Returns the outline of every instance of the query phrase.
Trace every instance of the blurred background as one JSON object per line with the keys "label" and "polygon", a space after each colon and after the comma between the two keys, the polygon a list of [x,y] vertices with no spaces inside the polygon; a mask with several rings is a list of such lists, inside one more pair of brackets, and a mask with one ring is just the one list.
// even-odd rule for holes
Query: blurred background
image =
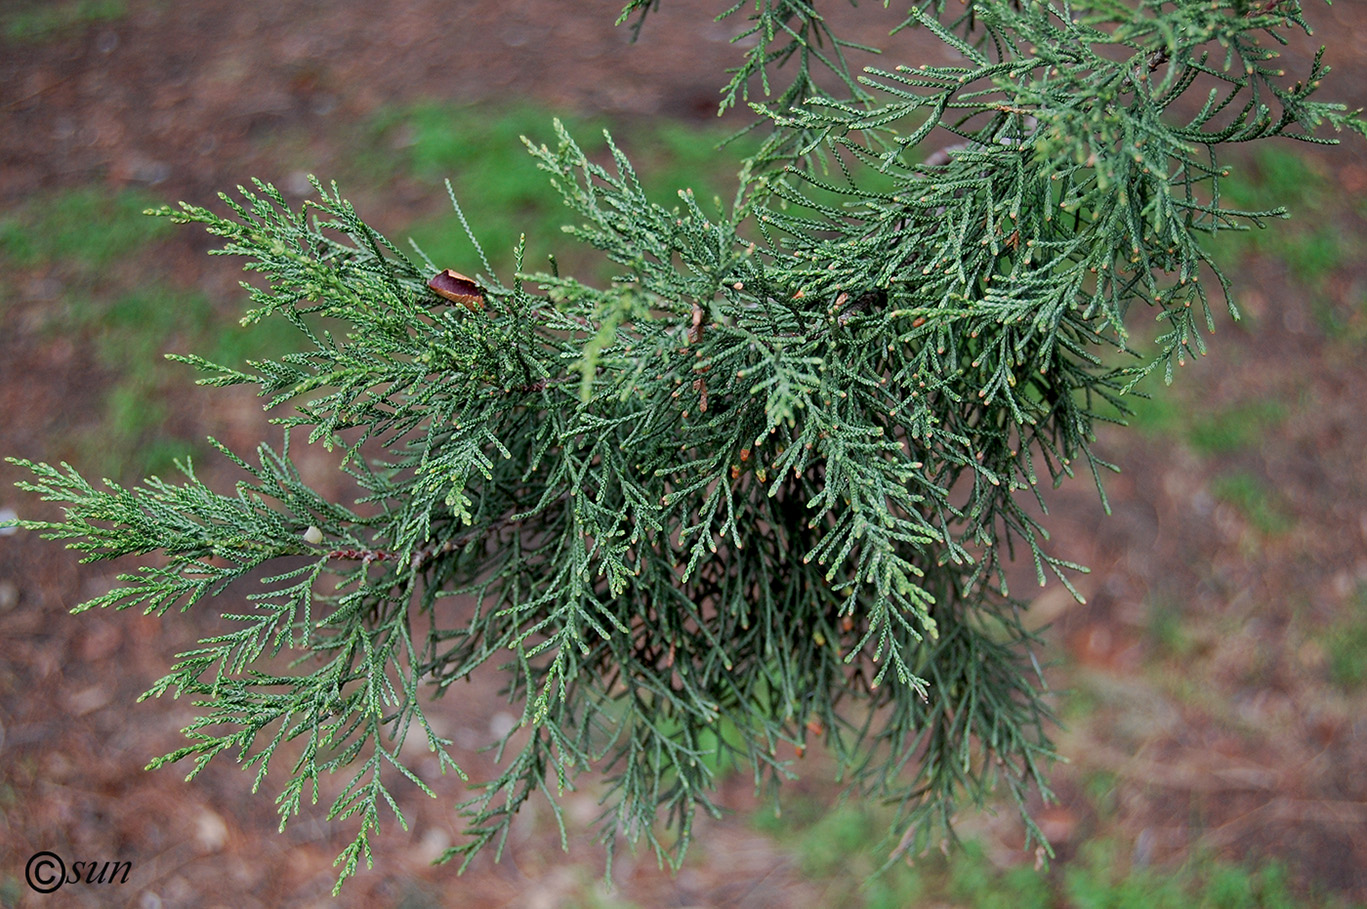
{"label": "blurred background", "polygon": [[[177,747],[194,708],[171,698],[135,703],[181,652],[221,627],[230,601],[158,619],[131,613],[69,615],[68,609],[108,589],[127,564],[87,564],[23,531],[0,534],[0,905],[533,907],[1344,906],[1367,904],[1367,167],[1367,142],[1331,149],[1273,140],[1230,160],[1239,181],[1229,205],[1290,208],[1293,219],[1217,244],[1244,319],[1219,314],[1210,358],[1186,365],[1171,389],[1153,382],[1130,429],[1106,428],[1098,449],[1124,472],[1107,480],[1110,517],[1085,476],[1055,492],[1048,521],[1059,555],[1090,566],[1080,606],[1059,586],[1028,591],[1062,720],[1052,780],[1059,800],[1038,817],[1059,858],[1039,873],[1009,810],[964,815],[965,850],[894,867],[871,881],[887,817],[881,806],[842,801],[831,763],[811,750],[776,812],[742,772],[725,782],[723,819],[701,819],[684,870],[670,877],[649,854],[620,853],[606,885],[601,851],[590,835],[598,791],[592,779],[564,798],[571,823],[568,852],[544,806],[523,812],[499,864],[482,854],[465,873],[428,863],[460,838],[460,780],[427,777],[440,798],[402,789],[408,830],[387,820],[374,863],[333,900],[334,860],[353,828],[324,820],[329,794],[277,834],[274,776],[251,796],[253,777],[223,758],[187,785],[180,767],[144,773],[146,761]],[[603,275],[603,264],[562,238],[560,205],[517,137],[552,143],[555,115],[589,146],[608,127],[663,204],[682,186],[730,200],[737,157],[712,145],[746,120],[716,117],[717,91],[742,52],[729,42],[739,22],[712,20],[727,4],[667,0],[633,45],[617,0],[272,0],[6,0],[0,4],[0,455],[74,463],[88,476],[134,482],[188,455],[211,486],[230,488],[236,471],[204,441],[210,435],[243,454],[280,436],[249,391],[193,389],[191,372],[160,354],[191,351],[228,363],[289,349],[272,324],[243,330],[240,261],[208,257],[209,237],[142,216],[146,207],[183,200],[204,205],[254,176],[275,183],[294,202],[309,196],[307,174],[338,182],[363,216],[396,240],[413,236],[437,262],[472,274],[479,266],[441,185],[449,177],[479,238],[505,277],[519,232],[527,233],[529,269],[554,252],[565,271]],[[1311,3],[1306,14],[1329,49],[1324,97],[1367,105],[1367,7]],[[489,777],[492,755],[476,753],[518,715],[487,678],[433,709],[473,780]],[[133,861],[128,885],[69,887],[45,899],[23,885],[27,857],[44,848],[71,860]],[[847,36],[881,44],[898,15],[875,3],[831,12]],[[0,462],[0,518],[57,514],[11,485],[23,472]],[[301,468],[322,492],[344,495],[333,456],[300,446]],[[940,44],[903,32],[888,63],[947,61]],[[1288,51],[1287,71],[1304,72],[1314,44],[1299,41]]]}

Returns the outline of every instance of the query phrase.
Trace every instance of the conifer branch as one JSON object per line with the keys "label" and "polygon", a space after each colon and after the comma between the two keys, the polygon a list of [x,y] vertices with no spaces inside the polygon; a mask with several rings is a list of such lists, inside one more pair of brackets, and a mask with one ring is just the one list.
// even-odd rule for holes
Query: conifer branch
{"label": "conifer branch", "polygon": [[[724,92],[731,105],[757,80],[770,100],[754,107],[772,135],[743,165],[732,209],[706,212],[688,190],[670,208],[649,201],[627,156],[608,138],[610,162],[592,160],[558,121],[553,145],[527,144],[575,219],[568,231],[622,269],[610,288],[520,269],[507,285],[487,265],[477,277],[415,263],[365,222],[332,184],[296,211],[267,183],[221,198],[228,215],[186,204],[158,215],[202,226],[262,278],[243,322],[282,319],[300,333],[296,353],[234,366],[183,356],[209,386],[252,384],[286,432],[280,452],[261,446],[256,465],[222,450],[247,476],[230,496],[210,491],[185,463],[183,481],[97,488],[70,467],[27,462],[27,489],[66,508],[64,520],[19,522],[96,560],[163,552],[166,561],[119,575],[120,586],[80,607],[191,608],[264,568],[262,586],[146,694],[191,695],[201,715],[186,728],[187,744],[151,765],[191,760],[191,776],[226,752],[263,779],[277,767],[282,827],[326,773],[353,774],[327,816],[357,824],[337,885],[365,863],[385,805],[404,824],[389,787],[395,773],[426,788],[401,759],[406,736],[420,734],[445,769],[461,770],[422,707],[474,673],[501,671],[519,722],[498,741],[499,770],[464,807],[470,837],[446,858],[502,848],[514,813],[531,798],[555,799],[585,770],[604,774],[603,842],[644,841],[676,867],[722,773],[748,765],[758,783],[780,783],[818,742],[833,754],[859,794],[891,800],[900,816],[889,841],[894,857],[952,837],[954,812],[1002,787],[1021,812],[1029,843],[1049,848],[1026,806],[1048,791],[1050,706],[1020,602],[1006,589],[1006,562],[1028,558],[1040,584],[1084,570],[1047,549],[1042,480],[1057,486],[1084,466],[1104,499],[1094,424],[1124,419],[1127,394],[1144,375],[1202,353],[1215,324],[1207,287],[1228,288],[1204,245],[1218,231],[1259,228],[1284,211],[1224,208],[1220,146],[1283,136],[1320,143],[1319,127],[1367,133],[1358,113],[1312,99],[1326,70],[1319,59],[1290,86],[1259,36],[1307,27],[1298,3],[1243,0],[1072,4],[923,0],[906,17],[962,55],[956,66],[891,64],[852,75],[840,40],[810,2],[758,0],[742,37],[756,38]],[[305,486],[290,457],[291,432],[341,452],[357,501],[339,506]],[[1125,326],[1139,308],[1166,324],[1155,351],[1134,350]],[[657,3],[632,0],[622,14],[640,24]],[[285,651],[311,657],[278,671],[267,661]],[[769,73],[786,60],[789,87],[771,92]]]}

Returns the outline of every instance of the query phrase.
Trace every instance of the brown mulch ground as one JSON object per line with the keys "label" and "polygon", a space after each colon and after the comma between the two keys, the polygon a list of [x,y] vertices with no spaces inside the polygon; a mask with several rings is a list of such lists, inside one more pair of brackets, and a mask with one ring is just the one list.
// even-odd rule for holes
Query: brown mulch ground
{"label": "brown mulch ground", "polygon": [[[1056,622],[1049,641],[1068,655],[1055,684],[1086,691],[1094,708],[1059,736],[1068,763],[1054,775],[1063,802],[1044,817],[1063,858],[1103,832],[1134,844],[1133,861],[1163,864],[1204,849],[1234,859],[1281,858],[1301,883],[1367,899],[1367,700],[1330,685],[1316,631],[1363,607],[1367,572],[1367,366],[1361,355],[1367,270],[1357,261],[1336,271],[1318,304],[1338,308],[1345,331],[1330,336],[1278,266],[1261,262],[1239,277],[1245,327],[1221,325],[1214,354],[1181,377],[1207,407],[1270,399],[1297,402],[1278,432],[1218,464],[1162,439],[1109,432],[1101,446],[1126,472],[1107,482],[1113,515],[1103,516],[1085,479],[1059,490],[1049,524],[1065,555],[1094,569],[1081,583],[1089,604],[1077,607],[1053,588],[1041,595],[1035,612]],[[203,201],[253,175],[284,182],[291,174],[271,136],[308,134],[311,169],[326,175],[345,151],[328,141],[337,123],[362,119],[384,105],[426,97],[472,101],[532,97],[555,107],[630,117],[712,118],[719,72],[735,62],[731,23],[712,24],[718,4],[667,0],[635,47],[614,27],[616,0],[195,2],[129,1],[130,16],[40,45],[0,46],[0,206],[44,190],[92,182],[147,186],[157,197]],[[268,783],[259,797],[230,765],[212,767],[188,786],[177,769],[142,773],[146,759],[176,747],[192,708],[169,699],[134,705],[135,698],[215,621],[211,612],[157,619],[128,614],[68,616],[67,609],[113,583],[108,566],[81,567],[57,547],[18,533],[0,540],[0,900],[42,902],[14,887],[31,852],[135,860],[138,888],[119,897],[133,906],[331,906],[332,860],[349,835],[315,815],[298,818],[279,836]],[[554,907],[593,896],[601,866],[596,846],[579,836],[564,856],[544,812],[525,813],[500,864],[482,856],[463,877],[428,862],[459,836],[459,781],[438,780],[439,802],[406,792],[410,833],[389,824],[376,846],[376,868],[348,885],[343,905]],[[831,902],[780,847],[739,820],[704,821],[689,868],[672,879],[647,855],[620,857],[613,875],[620,897],[644,906],[820,906]],[[87,418],[93,369],[78,344],[31,330],[15,315],[39,305],[50,289],[0,283],[8,309],[0,337],[0,454],[58,460],[50,440]],[[1367,9],[1344,2],[1310,11],[1331,51],[1336,95],[1360,107],[1367,99]],[[175,402],[175,415],[245,452],[268,431],[253,399],[219,392],[213,403]],[[178,287],[201,288],[236,307],[235,268],[203,256],[204,240],[186,233],[152,269]],[[1235,468],[1260,478],[1295,520],[1289,532],[1268,536],[1211,492],[1212,477]],[[444,731],[473,753],[508,716],[491,685],[477,685],[440,708]],[[1312,156],[1318,168],[1347,196],[1367,191],[1367,150],[1362,142]],[[1153,604],[1163,604],[1196,629],[1181,658],[1159,655],[1151,636]],[[396,232],[426,200],[405,194],[363,198],[362,212]],[[1098,773],[1113,777],[1114,813],[1099,818],[1082,790]],[[862,34],[875,42],[896,17],[869,3]],[[1014,830],[984,822],[984,837],[1011,863]],[[596,812],[591,791],[568,797],[571,819],[583,829]],[[0,506],[30,507],[9,488],[19,472],[0,464]],[[101,905],[108,895],[68,889],[54,905]],[[754,801],[742,779],[725,796],[741,812]],[[473,756],[467,769],[479,779],[488,758]],[[1343,229],[1365,236],[1361,215]]]}

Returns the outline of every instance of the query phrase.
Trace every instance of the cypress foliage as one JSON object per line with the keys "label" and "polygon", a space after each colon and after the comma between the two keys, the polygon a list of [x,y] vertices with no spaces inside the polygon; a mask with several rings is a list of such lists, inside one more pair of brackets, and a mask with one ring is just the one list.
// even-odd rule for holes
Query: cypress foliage
{"label": "cypress foliage", "polygon": [[[457,774],[461,757],[428,725],[423,706],[475,672],[501,673],[521,721],[499,743],[501,773],[465,806],[469,836],[447,859],[501,844],[516,810],[538,791],[551,803],[584,770],[605,774],[603,842],[644,839],[671,863],[682,858],[698,808],[711,812],[718,773],[745,766],[760,785],[792,776],[794,757],[820,742],[858,793],[898,805],[894,855],[951,837],[953,815],[1002,786],[1021,811],[1030,842],[1049,850],[1025,807],[1035,791],[1048,798],[1049,711],[1029,632],[1002,570],[1012,555],[1031,559],[1040,584],[1079,569],[1047,551],[1042,490],[1084,468],[1102,490],[1093,424],[1126,412],[1124,395],[1145,375],[1201,353],[1214,323],[1209,287],[1227,284],[1202,244],[1217,231],[1255,228],[1286,213],[1223,208],[1221,146],[1280,136],[1321,143],[1318,126],[1367,134],[1357,114],[1312,99],[1326,70],[1318,58],[1296,78],[1276,68],[1285,33],[1309,29],[1296,0],[916,1],[903,25],[929,30],[963,58],[956,66],[886,65],[857,72],[811,1],[761,0],[731,7],[755,41],[723,92],[723,105],[751,102],[767,140],[741,167],[733,203],[708,207],[684,190],[670,209],[649,202],[626,156],[609,140],[610,164],[595,163],[557,122],[555,143],[527,145],[575,217],[568,231],[619,267],[607,288],[549,272],[497,274],[458,275],[381,237],[331,185],[296,211],[267,183],[224,199],[227,215],[186,204],[156,214],[204,227],[264,279],[243,322],[283,318],[300,331],[297,353],[235,366],[184,355],[210,385],[253,384],[285,429],[283,446],[232,459],[245,475],[232,496],[211,492],[185,463],[183,480],[95,486],[69,466],[34,463],[24,488],[65,505],[63,522],[20,521],[95,560],[161,551],[163,561],[119,576],[123,585],[79,607],[186,609],[265,569],[258,591],[147,693],[192,697],[201,712],[182,747],[149,766],[188,760],[194,773],[225,751],[263,778],[280,774],[282,824],[331,772],[352,775],[327,816],[356,820],[337,886],[364,860],[399,775],[427,789],[399,757],[405,739],[418,735]],[[351,506],[329,501],[305,486],[290,460],[290,439],[336,447],[360,493]],[[1153,349],[1133,350],[1124,327],[1132,307],[1167,326]],[[659,0],[631,0],[621,18],[639,29]],[[263,662],[285,650],[307,656],[279,675]]]}

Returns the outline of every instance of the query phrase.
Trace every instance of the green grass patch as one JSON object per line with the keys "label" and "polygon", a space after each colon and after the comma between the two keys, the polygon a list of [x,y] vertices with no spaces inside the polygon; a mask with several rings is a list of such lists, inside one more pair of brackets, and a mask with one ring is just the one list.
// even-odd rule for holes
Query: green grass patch
{"label": "green grass patch", "polygon": [[[561,226],[577,220],[527,151],[521,137],[554,147],[553,111],[528,104],[459,106],[432,101],[382,111],[361,130],[359,166],[367,180],[404,178],[440,189],[443,180],[449,179],[472,230],[500,272],[511,270],[512,252],[521,234],[528,236],[528,271],[544,268],[547,254],[555,254],[566,269],[578,273],[600,262],[588,249],[565,239]],[[636,169],[650,200],[669,209],[681,205],[676,192],[691,187],[706,212],[716,199],[730,203],[741,156],[756,146],[755,139],[743,139],[721,151],[715,147],[730,134],[726,129],[685,125],[663,120],[617,124],[603,118],[561,117],[563,124],[588,155],[608,167],[603,129],[609,130]],[[454,211],[412,225],[408,233],[435,263],[472,273],[478,260]]]}
{"label": "green grass patch", "polygon": [[187,366],[166,361],[163,354],[192,352],[229,365],[241,365],[245,359],[285,353],[294,341],[294,329],[275,320],[249,330],[216,311],[207,296],[169,287],[147,273],[150,254],[175,227],[166,219],[147,217],[144,210],[159,206],[163,200],[136,190],[111,191],[101,186],[86,186],[35,195],[0,219],[0,263],[6,272],[52,274],[64,285],[60,300],[43,305],[40,324],[49,337],[60,333],[82,341],[102,379],[91,395],[97,418],[94,427],[80,430],[70,439],[88,469],[119,479],[138,478],[170,467],[172,460],[203,444],[201,439],[180,439],[166,427],[174,411],[168,403],[177,388],[190,378]]}
{"label": "green grass patch", "polygon": [[169,425],[174,410],[168,402],[195,377],[188,366],[166,360],[166,353],[196,353],[227,365],[241,366],[247,359],[281,355],[296,346],[295,329],[282,321],[272,320],[247,329],[217,312],[205,295],[154,283],[145,286],[103,285],[68,291],[59,302],[51,303],[45,315],[45,332],[65,334],[80,341],[89,352],[92,365],[102,378],[91,389],[91,405],[97,417],[93,426],[87,423],[70,438],[84,467],[92,471],[124,481],[169,469],[175,458],[203,450],[203,439],[179,437]]}
{"label": "green grass patch", "polygon": [[96,185],[45,193],[32,197],[12,213],[0,218],[0,259],[10,266],[22,268],[55,267],[75,276],[89,280],[99,279],[105,269],[144,250],[170,232],[174,227],[165,219],[156,219],[143,214],[146,209],[159,206],[163,201],[137,190],[110,191]]}
{"label": "green grass patch", "polygon": [[1208,456],[1228,455],[1256,446],[1263,437],[1276,431],[1289,415],[1288,406],[1278,401],[1259,400],[1243,403],[1228,409],[1200,415],[1200,419],[1193,419],[1185,431],[1188,442],[1197,453]]}
{"label": "green grass patch", "polygon": [[[883,864],[888,846],[886,812],[854,800],[825,808],[812,799],[798,800],[780,816],[762,808],[752,816],[755,827],[774,837],[792,853],[806,881],[821,887],[832,905],[878,909],[947,905],[992,909],[1048,909],[1062,905],[1082,909],[1287,909],[1308,903],[1291,886],[1285,867],[1273,862],[1255,869],[1209,856],[1196,856],[1177,868],[1134,867],[1130,859],[1131,847],[1115,839],[1099,838],[1084,843],[1075,856],[1038,871],[1029,863],[1003,869],[989,858],[983,844],[972,839],[945,855],[935,851],[874,874]],[[1113,779],[1099,774],[1087,789],[1113,788]]]}
{"label": "green grass patch", "polygon": [[1076,909],[1286,909],[1307,904],[1291,889],[1285,867],[1274,862],[1255,869],[1227,863],[1211,858],[1194,858],[1177,870],[1132,867],[1117,842],[1103,839],[1086,843],[1062,872],[1057,901],[1046,905],[1067,905]]}
{"label": "green grass patch", "polygon": [[1083,792],[1088,802],[1099,817],[1108,818],[1114,815],[1117,809],[1117,793],[1121,784],[1120,776],[1105,769],[1088,773],[1083,778]]}
{"label": "green grass patch", "polygon": [[[448,178],[473,231],[500,270],[508,268],[520,234],[527,234],[529,250],[542,255],[554,249],[560,234],[559,225],[567,216],[556,193],[526,150],[520,138],[523,134],[553,141],[551,117],[537,108],[516,106],[495,112],[484,108],[459,108],[429,103],[380,115],[375,131],[389,144],[399,146],[396,158],[406,175],[438,188]],[[478,260],[454,211],[414,226],[409,234],[437,264],[457,263],[456,268],[474,274]],[[592,137],[600,134],[601,126],[571,119],[565,124],[592,149]]]}
{"label": "green grass patch", "polygon": [[1145,398],[1131,393],[1124,401],[1132,412],[1123,419],[1147,437],[1183,440],[1197,454],[1207,457],[1226,456],[1257,447],[1263,438],[1276,432],[1290,415],[1290,408],[1286,403],[1276,400],[1258,400],[1242,402],[1222,410],[1215,410],[1188,401],[1183,389],[1156,388]]}
{"label": "green grass patch", "polygon": [[164,354],[194,352],[229,365],[241,365],[246,358],[279,355],[289,350],[294,330],[284,323],[268,322],[249,330],[218,315],[204,295],[157,286],[127,291],[113,298],[74,294],[67,299],[62,328],[84,335],[94,352],[96,362],[113,376],[99,394],[100,424],[77,440],[86,467],[116,478],[137,478],[169,469],[174,459],[202,448],[204,440],[179,438],[166,427],[171,410],[167,403],[176,389],[192,379],[187,366],[165,360]]}
{"label": "green grass patch", "polygon": [[916,867],[896,864],[877,875],[893,842],[889,841],[888,816],[871,803],[863,803],[853,800],[827,805],[807,796],[785,801],[780,814],[769,808],[760,808],[750,818],[754,827],[776,839],[793,854],[803,877],[819,885],[833,898],[832,905],[871,907],[882,909],[920,905],[926,894],[922,872]]}
{"label": "green grass patch", "polygon": [[7,41],[18,44],[38,43],[63,37],[97,24],[121,20],[129,14],[124,0],[71,0],[55,2],[41,1],[12,4],[11,8],[0,14],[0,32]]}
{"label": "green grass patch", "polygon": [[1129,424],[1147,436],[1172,436],[1180,434],[1183,428],[1186,412],[1171,390],[1165,387],[1159,387],[1145,392],[1145,397],[1133,392],[1122,399],[1132,413],[1122,418]]}
{"label": "green grass patch", "polygon": [[[423,180],[451,179],[486,185],[487,192],[504,199],[521,197],[529,186],[532,197],[542,195],[542,188],[548,186],[529,157],[523,162],[512,160],[525,153],[521,135],[539,142],[553,143],[553,112],[535,105],[518,103],[496,107],[489,105],[456,105],[428,100],[411,105],[387,108],[371,119],[365,133],[384,150],[392,175],[403,172]],[[605,120],[560,117],[568,130],[582,140],[608,126]],[[520,163],[530,165],[531,182],[527,182],[527,168],[516,167]]]}
{"label": "green grass patch", "polygon": [[1284,207],[1288,210],[1289,220],[1271,222],[1262,229],[1223,232],[1212,239],[1210,246],[1217,261],[1228,271],[1236,270],[1240,260],[1254,255],[1278,259],[1297,283],[1306,288],[1317,288],[1326,277],[1341,267],[1353,254],[1352,242],[1324,216],[1336,208],[1329,181],[1292,149],[1262,147],[1223,187],[1222,205],[1228,208],[1255,210]]}
{"label": "green grass patch", "polygon": [[1178,658],[1183,658],[1193,654],[1197,646],[1197,641],[1192,637],[1188,623],[1189,619],[1179,606],[1170,602],[1160,602],[1151,605],[1148,614],[1147,634],[1151,643],[1159,655]]}
{"label": "green grass patch", "polygon": [[1349,612],[1331,627],[1324,639],[1327,655],[1327,665],[1331,680],[1336,685],[1350,692],[1359,692],[1367,687],[1367,587],[1360,587],[1350,602]]}
{"label": "green grass patch", "polygon": [[1349,258],[1352,252],[1348,240],[1333,226],[1321,225],[1302,232],[1295,232],[1288,238],[1288,242],[1273,253],[1281,259],[1296,281],[1305,287],[1315,287],[1328,276],[1341,267]]}
{"label": "green grass patch", "polygon": [[1240,471],[1219,476],[1212,481],[1211,490],[1215,498],[1235,506],[1254,528],[1266,535],[1275,535],[1287,532],[1294,526],[1294,520],[1285,510],[1278,498],[1263,480],[1248,472]]}

